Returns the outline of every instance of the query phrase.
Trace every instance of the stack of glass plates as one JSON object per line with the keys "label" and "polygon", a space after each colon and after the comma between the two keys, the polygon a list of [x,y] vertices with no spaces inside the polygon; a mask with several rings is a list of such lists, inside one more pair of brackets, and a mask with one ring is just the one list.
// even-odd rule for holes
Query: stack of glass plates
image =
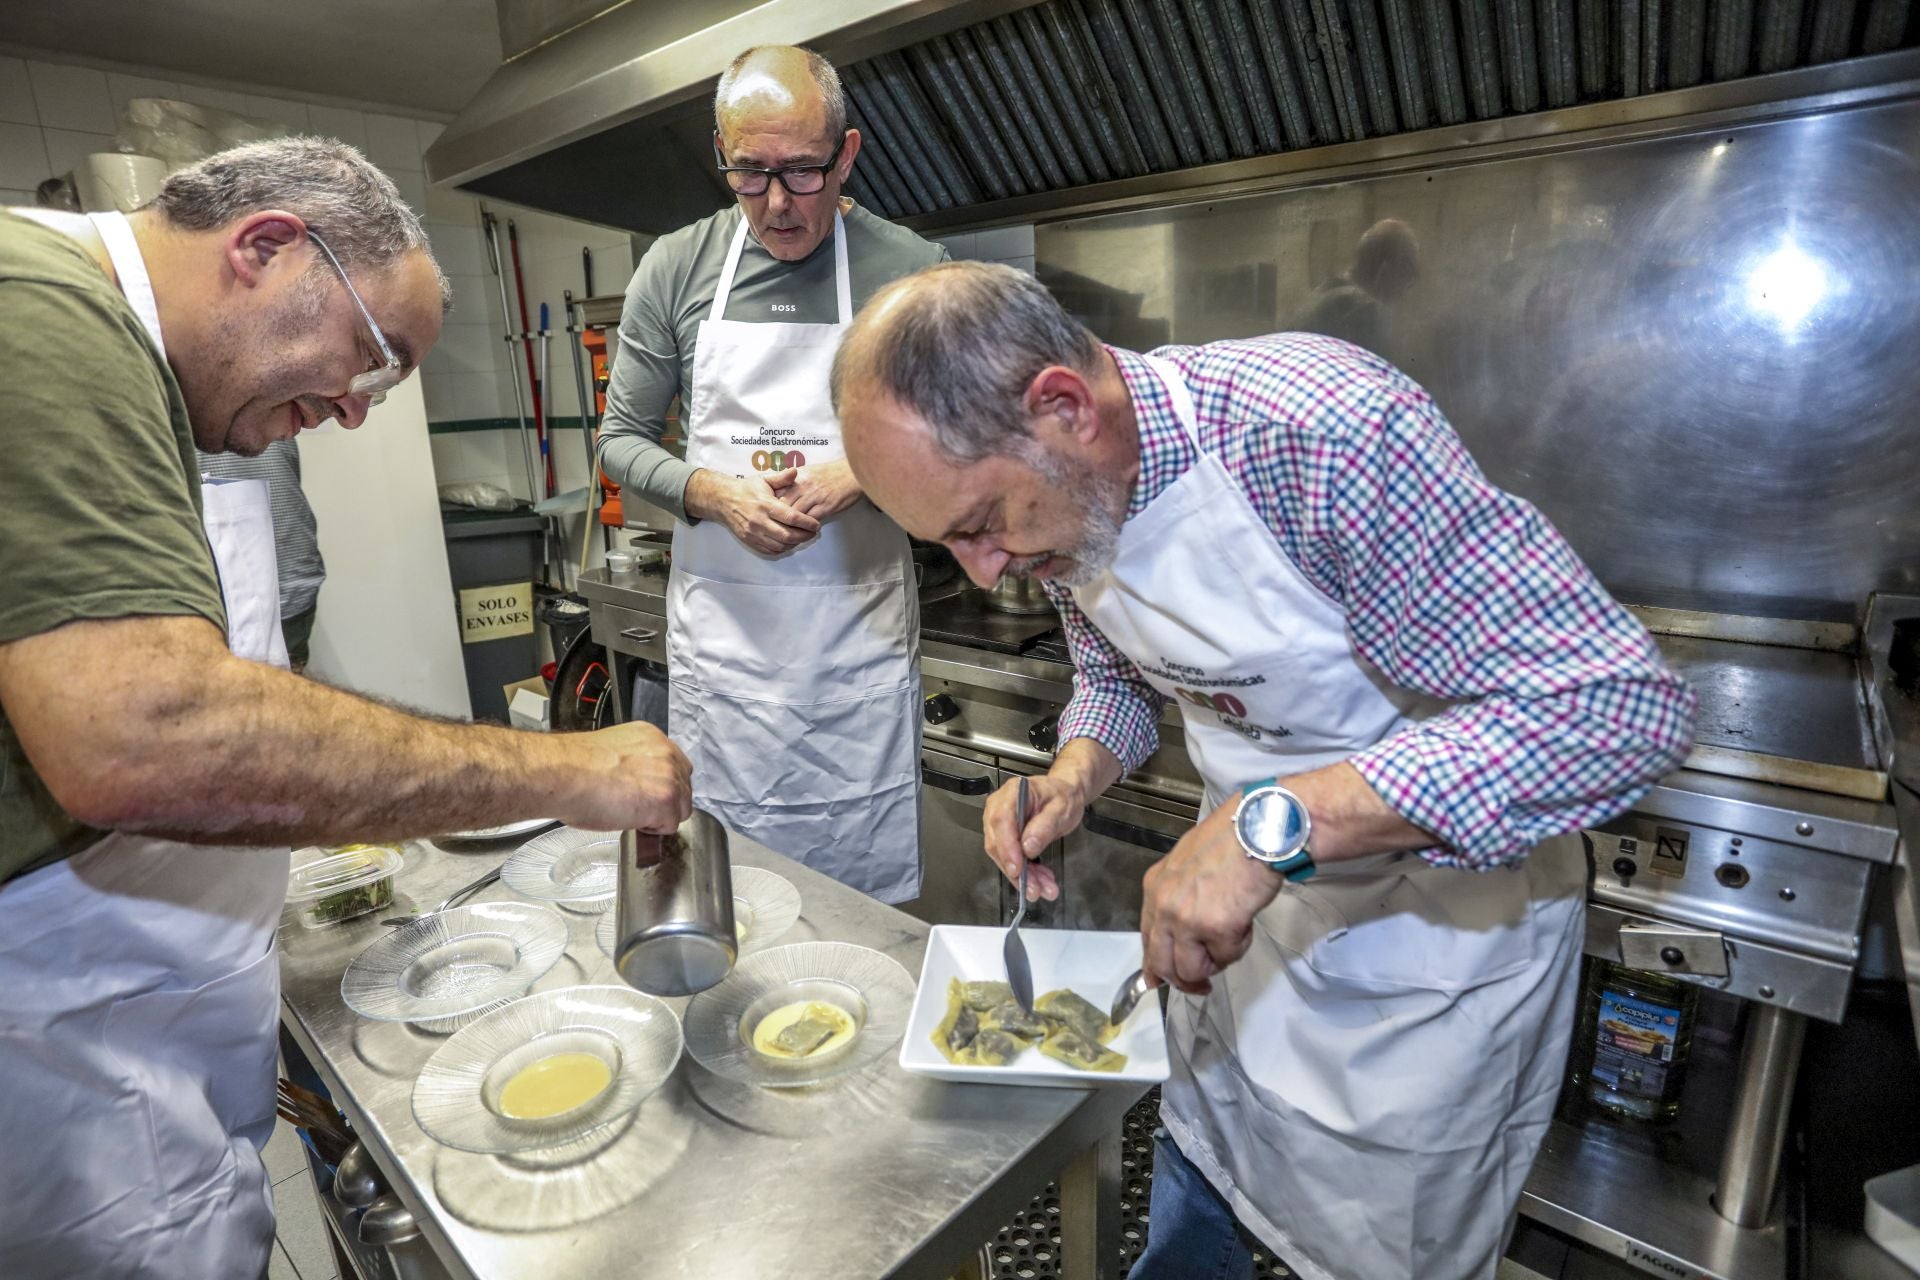
{"label": "stack of glass plates", "polygon": [[[800,916],[801,896],[790,882],[773,872],[754,867],[734,866],[731,870],[738,952],[741,957],[769,948],[790,930]],[[616,913],[610,910],[599,920],[595,937],[602,951],[612,958],[615,945]]]}
{"label": "stack of glass plates", "polygon": [[413,1114],[423,1130],[443,1144],[468,1152],[501,1155],[568,1146],[621,1123],[669,1078],[684,1047],[681,1027],[666,1003],[621,985],[572,987],[549,991],[498,1008],[461,1029],[436,1051],[419,1074],[412,1097]]}
{"label": "stack of glass plates", "polygon": [[563,828],[532,839],[507,859],[501,870],[501,880],[518,894],[559,904],[575,911],[597,911],[609,905],[615,893],[620,847],[620,833]]}
{"label": "stack of glass plates", "polygon": [[[818,1083],[861,1069],[882,1057],[898,1041],[907,1024],[915,992],[915,981],[901,965],[876,950],[845,943],[820,941],[778,947],[743,958],[724,982],[694,997],[686,1010],[687,1052],[711,1072],[740,1083],[769,1087],[796,1087]],[[754,1047],[754,1033],[765,1017],[795,1004],[828,1003],[853,1024],[853,1035],[835,1048],[831,1040],[806,1057],[778,1057]]]}
{"label": "stack of glass plates", "polygon": [[419,918],[383,936],[356,956],[342,976],[342,1000],[359,1015],[375,1020],[412,1022],[430,1031],[451,1031],[482,1011],[522,995],[553,967],[568,945],[567,919],[551,908],[528,903],[488,902],[465,905]]}

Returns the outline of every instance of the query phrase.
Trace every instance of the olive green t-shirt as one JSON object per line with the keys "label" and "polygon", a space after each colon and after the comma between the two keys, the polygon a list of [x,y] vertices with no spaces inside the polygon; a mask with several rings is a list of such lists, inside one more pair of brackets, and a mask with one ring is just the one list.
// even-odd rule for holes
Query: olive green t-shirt
{"label": "olive green t-shirt", "polygon": [[[37,635],[71,622],[143,615],[199,615],[224,629],[225,619],[215,566],[201,523],[200,483],[186,407],[176,380],[118,289],[77,241],[29,219],[0,210],[0,645]],[[35,772],[0,704],[0,881],[76,853],[103,837],[61,810]],[[137,671],[144,655],[126,652],[120,660]],[[117,708],[93,707],[90,712],[111,717]]]}

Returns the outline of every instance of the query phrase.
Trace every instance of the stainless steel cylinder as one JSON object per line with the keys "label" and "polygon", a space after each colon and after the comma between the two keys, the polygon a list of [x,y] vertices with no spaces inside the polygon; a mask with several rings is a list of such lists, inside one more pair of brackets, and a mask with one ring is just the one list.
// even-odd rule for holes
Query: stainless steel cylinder
{"label": "stainless steel cylinder", "polygon": [[1754,1228],[1765,1226],[1771,1210],[1805,1031],[1805,1017],[1767,1004],[1752,1009],[1745,1034],[1728,1136],[1722,1156],[1713,1203],[1720,1215],[1741,1227]]}
{"label": "stainless steel cylinder", "polygon": [[715,985],[730,973],[737,951],[727,831],[710,814],[696,809],[676,832],[662,837],[629,831],[622,833],[620,870],[617,882],[615,967],[623,979],[638,990],[660,997],[687,996]]}

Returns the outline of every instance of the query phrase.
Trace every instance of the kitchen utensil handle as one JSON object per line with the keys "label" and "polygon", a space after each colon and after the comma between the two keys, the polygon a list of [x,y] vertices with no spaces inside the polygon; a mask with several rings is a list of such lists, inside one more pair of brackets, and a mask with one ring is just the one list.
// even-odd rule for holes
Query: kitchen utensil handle
{"label": "kitchen utensil handle", "polygon": [[964,777],[937,770],[922,763],[921,774],[924,782],[939,789],[960,795],[971,796],[987,794],[992,790],[991,779],[986,777]]}
{"label": "kitchen utensil handle", "polygon": [[1171,852],[1178,843],[1177,838],[1136,824],[1102,816],[1090,807],[1083,814],[1082,827],[1091,833],[1148,849],[1163,855]]}

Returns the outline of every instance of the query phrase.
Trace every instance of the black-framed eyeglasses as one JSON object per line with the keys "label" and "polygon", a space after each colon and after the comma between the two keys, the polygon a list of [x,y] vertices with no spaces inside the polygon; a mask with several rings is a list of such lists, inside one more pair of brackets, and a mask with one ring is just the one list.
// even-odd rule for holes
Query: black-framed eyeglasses
{"label": "black-framed eyeglasses", "polygon": [[383,361],[352,378],[349,384],[349,394],[367,396],[370,405],[378,405],[384,401],[386,393],[405,379],[407,372],[331,249],[317,233],[308,227],[308,235],[323,253],[339,276],[368,330]]}
{"label": "black-framed eyeglasses", "polygon": [[790,195],[808,195],[817,193],[824,189],[827,174],[834,166],[845,144],[846,136],[844,132],[829,157],[821,164],[797,165],[774,169],[746,166],[730,166],[726,164],[716,135],[713,146],[717,165],[732,191],[739,195],[763,195],[776,178]]}

